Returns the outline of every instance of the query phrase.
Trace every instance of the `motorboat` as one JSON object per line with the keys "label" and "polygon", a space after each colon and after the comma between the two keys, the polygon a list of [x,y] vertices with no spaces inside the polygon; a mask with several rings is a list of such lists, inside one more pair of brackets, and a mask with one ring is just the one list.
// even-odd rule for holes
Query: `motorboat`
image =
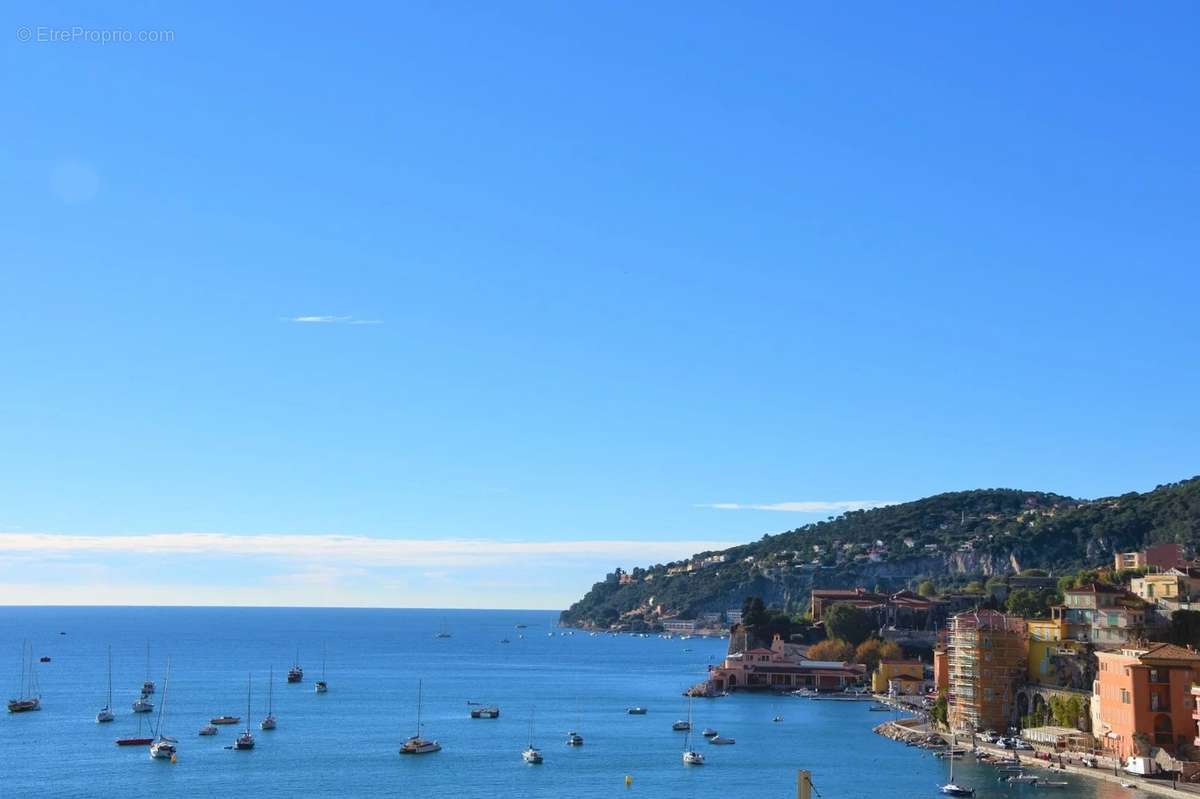
{"label": "motorboat", "polygon": [[1071,784],[1067,781],[1045,780],[1039,780],[1036,784],[1038,788],[1057,788],[1066,787]]}
{"label": "motorboat", "polygon": [[645,715],[647,712],[647,708],[639,706],[635,706],[627,709],[627,713],[630,715]]}
{"label": "motorboat", "polygon": [[435,740],[424,739],[421,735],[422,724],[421,717],[422,684],[419,680],[418,687],[417,716],[416,734],[405,740],[398,751],[402,754],[413,755],[426,754],[440,751],[440,744]]}
{"label": "motorboat", "polygon": [[584,741],[583,737],[575,731],[570,731],[567,736],[566,743],[569,746],[577,747],[583,745]]}
{"label": "motorboat", "polygon": [[1030,784],[1037,783],[1039,779],[1038,776],[1021,771],[1003,779],[1008,783],[1021,784]]}
{"label": "motorboat", "polygon": [[690,749],[682,753],[682,762],[686,765],[704,765],[704,757],[701,753]]}
{"label": "motorboat", "polygon": [[736,743],[735,739],[718,735],[708,738],[710,744],[715,745],[732,745]]}
{"label": "motorboat", "polygon": [[237,724],[241,721],[241,717],[228,715],[224,715],[216,717],[210,719],[210,723],[214,725],[233,725]]}
{"label": "motorboat", "polygon": [[206,724],[199,729],[198,735],[203,736],[212,736],[218,734],[218,727],[211,724]]}
{"label": "motorboat", "polygon": [[44,656],[46,655],[39,657],[39,662],[42,663],[50,663],[52,659],[51,658],[50,656]]}
{"label": "motorboat", "polygon": [[706,727],[701,734],[704,738],[710,738],[714,737],[718,735],[718,731],[712,728]]}
{"label": "motorboat", "polygon": [[132,703],[132,711],[135,713],[146,713],[154,711],[154,705],[149,701],[148,696],[144,694]]}
{"label": "motorboat", "polygon": [[878,712],[888,712],[892,710],[888,705],[879,702],[873,704],[869,707],[869,711]]}
{"label": "motorboat", "polygon": [[690,722],[683,720],[677,720],[672,725],[672,731],[691,731],[691,726]]}
{"label": "motorboat", "polygon": [[477,719],[497,719],[500,715],[500,709],[495,706],[474,708],[470,712],[470,717]]}
{"label": "motorboat", "polygon": [[784,720],[783,716],[781,715],[777,715],[773,717],[772,722],[776,723],[783,722]]}

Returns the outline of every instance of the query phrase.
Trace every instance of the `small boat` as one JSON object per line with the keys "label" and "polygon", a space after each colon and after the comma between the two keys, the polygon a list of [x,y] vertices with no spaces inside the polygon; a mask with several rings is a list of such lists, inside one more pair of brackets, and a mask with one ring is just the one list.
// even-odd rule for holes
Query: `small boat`
{"label": "small boat", "polygon": [[869,706],[869,711],[878,712],[889,712],[892,708],[882,703],[875,703]]}
{"label": "small boat", "polygon": [[435,639],[448,639],[452,637],[451,633],[448,630],[444,619],[443,617],[441,629],[434,635]]}
{"label": "small boat", "polygon": [[132,711],[135,713],[146,713],[154,711],[154,706],[149,700],[146,694],[142,694],[139,698],[132,703]]}
{"label": "small boat", "polygon": [[224,715],[216,717],[210,719],[210,723],[214,725],[233,725],[237,724],[241,721],[241,717],[228,715]]}
{"label": "small boat", "polygon": [[1003,778],[1005,782],[1016,784],[1030,784],[1037,783],[1039,779],[1038,775],[1029,774],[1022,771],[1005,778]]}
{"label": "small boat", "polygon": [[645,715],[647,712],[647,708],[640,706],[635,706],[627,709],[627,714],[632,715]]}
{"label": "small boat", "polygon": [[18,697],[8,700],[7,707],[9,713],[20,713],[40,710],[40,698],[34,665],[32,644],[28,644],[28,655],[26,651],[27,642],[23,642],[21,657],[21,667]]}
{"label": "small boat", "polygon": [[1071,784],[1067,781],[1044,780],[1040,780],[1035,784],[1039,788],[1057,788],[1066,787]]}
{"label": "small boat", "polygon": [[778,723],[783,721],[784,719],[782,715],[775,715],[772,720],[774,723]]}
{"label": "small boat", "polygon": [[502,644],[510,644],[511,642],[507,637],[502,639],[501,639],[499,643]]}
{"label": "small boat", "polygon": [[289,670],[287,674],[287,683],[298,683],[303,681],[303,670],[298,661],[298,649],[297,649],[295,662]]}
{"label": "small boat", "polygon": [[709,743],[713,745],[732,745],[736,743],[735,739],[721,736],[722,735],[716,735],[709,738]]}
{"label": "small boat", "polygon": [[218,727],[211,724],[206,724],[200,728],[198,735],[203,736],[212,736],[218,734]]}
{"label": "small boat", "polygon": [[441,749],[440,744],[435,740],[424,739],[421,735],[421,712],[422,684],[419,680],[418,686],[417,719],[416,734],[403,742],[399,751],[402,754],[416,755],[436,752]]}
{"label": "small boat", "polygon": [[500,715],[500,711],[498,707],[494,706],[474,708],[470,712],[470,717],[477,719],[497,719]]}
{"label": "small boat", "polygon": [[148,746],[153,743],[153,738],[147,737],[142,737],[142,715],[138,715],[138,728],[137,735],[133,737],[121,738],[115,740],[116,746]]}
{"label": "small boat", "polygon": [[276,729],[277,724],[276,719],[273,714],[273,667],[271,667],[268,685],[268,715],[260,721],[260,729],[266,731],[272,730]]}
{"label": "small boat", "polygon": [[692,720],[692,707],[693,697],[689,694],[688,709],[688,719],[685,723],[687,732],[685,736],[684,745],[682,755],[682,761],[685,766],[704,765],[704,756],[692,748],[690,740],[691,736]]}
{"label": "small boat", "polygon": [[584,745],[584,738],[575,731],[570,731],[567,736],[566,745],[576,747]]}
{"label": "small boat", "polygon": [[112,710],[112,670],[111,645],[108,646],[108,686],[107,703],[96,715],[95,719],[97,723],[105,723],[114,721],[114,714]]}
{"label": "small boat", "polygon": [[50,663],[51,661],[51,657],[49,656],[42,656],[39,658],[39,662],[44,663]]}
{"label": "small boat", "polygon": [[526,629],[528,625],[523,623],[519,623],[515,625],[516,630],[517,629]]}
{"label": "small boat", "polygon": [[326,653],[324,645],[322,647],[322,666],[321,679],[315,682],[315,693],[324,693],[328,691],[328,685],[326,679]]}
{"label": "small boat", "polygon": [[1128,781],[1120,781],[1119,783],[1120,787],[1128,789],[1132,789],[1137,787],[1135,783]]}
{"label": "small boat", "polygon": [[718,731],[712,728],[706,727],[701,733],[704,738],[710,738],[718,736]]}
{"label": "small boat", "polygon": [[253,749],[255,745],[255,740],[250,729],[251,699],[251,676],[248,672],[247,685],[247,725],[244,730],[237,738],[233,747],[234,751],[247,751]]}
{"label": "small boat", "polygon": [[149,748],[149,754],[152,759],[166,759],[174,762],[177,751],[177,739],[163,735],[166,708],[169,689],[170,663],[168,658],[164,680],[164,690],[158,713],[158,717],[155,727],[155,739]]}
{"label": "small boat", "polygon": [[533,745],[533,727],[534,713],[531,708],[529,728],[529,742],[527,747],[522,753],[522,758],[526,764],[538,765],[543,763],[543,757],[541,752]]}
{"label": "small boat", "polygon": [[681,720],[677,720],[672,725],[672,731],[684,731],[686,732],[691,730],[691,725],[689,721]]}

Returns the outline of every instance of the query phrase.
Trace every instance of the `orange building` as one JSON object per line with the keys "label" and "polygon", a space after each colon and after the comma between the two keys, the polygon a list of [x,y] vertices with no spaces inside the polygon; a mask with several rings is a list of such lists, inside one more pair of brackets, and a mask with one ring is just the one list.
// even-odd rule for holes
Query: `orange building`
{"label": "orange building", "polygon": [[949,686],[949,670],[947,650],[943,647],[934,650],[933,655],[933,666],[934,688],[936,693],[948,692]]}
{"label": "orange building", "polygon": [[1171,644],[1153,644],[1146,648],[1096,652],[1099,667],[1093,689],[1093,732],[1106,750],[1122,757],[1143,753],[1147,745],[1160,747],[1173,754],[1179,744],[1192,741],[1196,736],[1196,726],[1191,705],[1191,685],[1200,678],[1200,655],[1193,650]]}

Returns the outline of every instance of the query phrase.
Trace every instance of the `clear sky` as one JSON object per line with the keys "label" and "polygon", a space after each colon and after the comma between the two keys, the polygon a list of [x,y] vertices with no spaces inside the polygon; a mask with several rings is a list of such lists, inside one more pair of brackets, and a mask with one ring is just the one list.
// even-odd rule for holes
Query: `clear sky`
{"label": "clear sky", "polygon": [[849,507],[977,487],[1021,487],[1093,498],[1196,475],[1200,202],[1197,12],[1195,4],[551,3],[208,4],[9,4],[0,123],[0,602],[119,602],[563,607],[614,566],[660,561],[794,527]]}

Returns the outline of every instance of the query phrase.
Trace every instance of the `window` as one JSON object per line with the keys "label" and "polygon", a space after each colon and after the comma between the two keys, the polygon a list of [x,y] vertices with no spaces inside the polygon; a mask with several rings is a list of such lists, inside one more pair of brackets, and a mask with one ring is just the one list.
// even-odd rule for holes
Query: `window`
{"label": "window", "polygon": [[1126,689],[1122,688],[1120,691],[1120,701],[1125,704],[1130,704],[1130,694]]}

